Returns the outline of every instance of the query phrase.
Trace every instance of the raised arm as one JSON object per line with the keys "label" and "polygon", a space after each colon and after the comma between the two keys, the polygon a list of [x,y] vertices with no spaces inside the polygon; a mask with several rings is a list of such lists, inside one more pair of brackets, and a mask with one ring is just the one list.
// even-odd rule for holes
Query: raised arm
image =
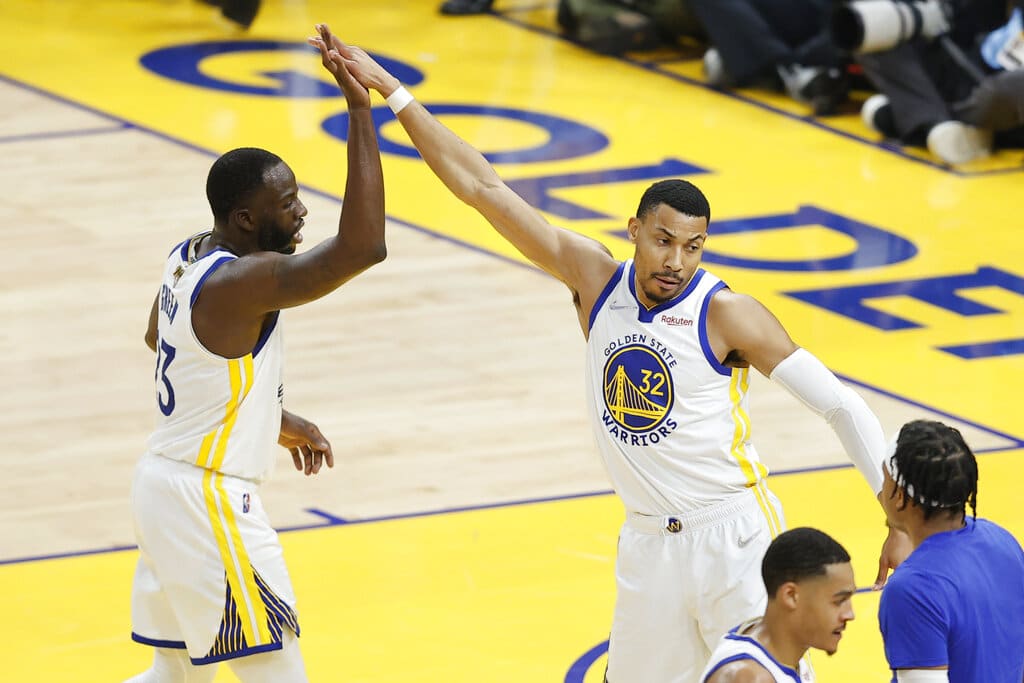
{"label": "raised arm", "polygon": [[[239,263],[230,278],[246,290],[244,298],[226,292],[228,301],[249,301],[263,313],[300,305],[324,296],[386,256],[383,177],[378,144],[370,107],[369,92],[352,77],[339,60],[331,60],[324,51],[321,56],[323,65],[335,78],[346,99],[349,115],[349,128],[347,142],[347,176],[343,204],[337,233],[304,253],[288,256],[271,251],[257,253]],[[318,26],[325,35],[330,35],[326,26]]]}
{"label": "raised arm", "polygon": [[[455,196],[478,211],[495,229],[527,258],[586,299],[592,291],[595,298],[614,271],[616,265],[609,252],[601,243],[575,232],[552,226],[542,215],[508,187],[480,153],[433,117],[424,107],[411,98],[398,81],[362,49],[346,45],[332,35],[331,52],[362,85],[383,95],[397,112],[399,121],[430,168]],[[324,50],[321,39],[311,39],[312,43]]]}

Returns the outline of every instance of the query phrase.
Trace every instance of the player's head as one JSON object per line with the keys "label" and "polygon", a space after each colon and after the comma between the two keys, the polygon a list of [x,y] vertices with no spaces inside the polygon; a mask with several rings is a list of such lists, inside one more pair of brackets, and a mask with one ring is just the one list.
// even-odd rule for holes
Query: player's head
{"label": "player's head", "polygon": [[223,228],[236,227],[260,250],[292,253],[302,237],[298,235],[307,211],[299,199],[296,179],[290,168],[276,155],[260,148],[240,148],[229,151],[215,161],[208,174],[206,190],[216,225]]}
{"label": "player's head", "polygon": [[707,199],[697,187],[684,180],[673,179],[656,182],[645,191],[641,199],[635,216],[628,221],[629,238],[635,245],[634,262],[638,298],[650,307],[673,298],[682,292],[698,267],[702,256],[710,217],[710,207]]}
{"label": "player's head", "polygon": [[762,575],[768,595],[769,605],[765,619],[782,619],[784,629],[804,648],[814,647],[830,654],[835,652],[847,622],[854,618],[851,599],[856,590],[850,557],[844,548],[830,536],[816,529],[801,527],[784,532],[772,541],[762,561]]}
{"label": "player's head", "polygon": [[900,527],[901,513],[909,509],[918,511],[925,521],[940,515],[961,519],[966,515],[966,505],[976,514],[978,471],[976,458],[958,430],[938,421],[914,420],[903,425],[897,438],[894,450],[884,463],[885,482],[882,499],[891,523]]}

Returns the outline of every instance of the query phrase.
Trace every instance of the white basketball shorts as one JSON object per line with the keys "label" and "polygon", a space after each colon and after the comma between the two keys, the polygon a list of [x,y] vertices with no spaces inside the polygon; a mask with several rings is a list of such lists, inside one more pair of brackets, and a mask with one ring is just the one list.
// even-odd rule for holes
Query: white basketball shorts
{"label": "white basketball shorts", "polygon": [[607,679],[608,683],[696,683],[719,639],[733,626],[763,614],[767,599],[760,570],[762,558],[771,540],[785,529],[780,503],[762,482],[727,501],[691,513],[657,516],[628,513],[619,538],[616,572],[617,597],[609,645]]}
{"label": "white basketball shorts", "polygon": [[283,629],[299,633],[292,586],[285,566],[280,542],[262,507],[257,484],[148,453],[139,460],[132,487],[131,503],[140,555],[132,588],[132,640],[157,647],[186,648],[194,664],[204,664],[281,648]]}

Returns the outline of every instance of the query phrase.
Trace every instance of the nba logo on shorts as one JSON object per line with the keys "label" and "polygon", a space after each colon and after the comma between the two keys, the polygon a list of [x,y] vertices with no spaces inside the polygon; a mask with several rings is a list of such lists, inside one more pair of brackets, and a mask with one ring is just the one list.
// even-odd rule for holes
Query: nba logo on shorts
{"label": "nba logo on shorts", "polygon": [[247,492],[243,494],[242,501],[242,513],[248,513],[250,509],[250,494]]}

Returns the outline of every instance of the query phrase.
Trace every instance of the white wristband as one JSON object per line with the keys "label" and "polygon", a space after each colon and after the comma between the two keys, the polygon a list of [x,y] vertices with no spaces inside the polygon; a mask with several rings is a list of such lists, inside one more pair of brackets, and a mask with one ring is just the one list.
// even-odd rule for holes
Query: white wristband
{"label": "white wristband", "polygon": [[393,93],[386,98],[386,102],[395,115],[400,112],[410,103],[415,100],[413,96],[404,86],[399,86]]}

